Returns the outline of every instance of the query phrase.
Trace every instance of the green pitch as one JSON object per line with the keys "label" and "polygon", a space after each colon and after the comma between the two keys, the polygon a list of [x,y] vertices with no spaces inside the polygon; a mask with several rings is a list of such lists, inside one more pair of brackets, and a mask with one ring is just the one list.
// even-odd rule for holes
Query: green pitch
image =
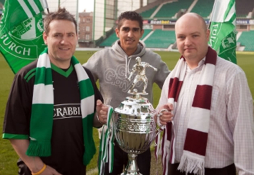
{"label": "green pitch", "polygon": [[[2,131],[3,123],[5,108],[10,89],[14,75],[1,54],[0,55],[0,131]],[[18,170],[16,164],[18,157],[14,151],[8,140],[0,139],[0,175],[10,175],[17,174]],[[250,89],[252,93],[252,98],[254,95],[254,53],[238,52],[237,57],[238,65],[243,69],[246,74]],[[167,64],[170,70],[172,70],[176,63],[180,55],[178,52],[171,52],[161,51],[157,52]],[[75,55],[81,63],[87,62],[86,61],[95,51],[76,51]],[[97,153],[92,161],[88,167],[87,166],[87,171],[96,167],[97,165],[97,160],[99,143],[97,130],[94,128],[94,138],[96,143],[97,149]],[[155,84],[154,86],[153,92],[154,96],[154,108],[157,104],[160,96],[160,90]]]}

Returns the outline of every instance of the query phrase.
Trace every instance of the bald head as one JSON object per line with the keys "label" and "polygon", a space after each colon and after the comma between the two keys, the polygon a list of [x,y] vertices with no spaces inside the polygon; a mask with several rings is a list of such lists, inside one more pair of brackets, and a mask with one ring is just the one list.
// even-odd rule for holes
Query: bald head
{"label": "bald head", "polygon": [[196,25],[198,25],[202,27],[206,33],[207,29],[207,27],[204,19],[199,15],[195,13],[187,13],[183,15],[177,20],[175,27],[176,29],[177,25],[178,25],[182,23],[190,22]]}
{"label": "bald head", "polygon": [[200,60],[204,58],[207,52],[208,48],[209,35],[209,31],[206,26],[206,24],[203,18],[197,14],[193,13],[187,13],[177,20],[175,27],[176,40],[178,49],[181,54],[183,55],[187,62],[190,67],[193,68],[197,66]]}

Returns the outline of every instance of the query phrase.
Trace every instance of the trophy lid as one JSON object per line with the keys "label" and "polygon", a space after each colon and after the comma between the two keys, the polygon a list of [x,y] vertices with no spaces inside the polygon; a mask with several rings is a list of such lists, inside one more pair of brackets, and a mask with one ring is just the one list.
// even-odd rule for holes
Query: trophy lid
{"label": "trophy lid", "polygon": [[140,95],[144,93],[134,93],[132,97],[126,97],[126,99],[120,103],[120,104],[115,110],[116,113],[123,114],[130,116],[137,117],[151,117],[151,115],[154,111],[154,109],[152,105],[147,98],[140,96]]}

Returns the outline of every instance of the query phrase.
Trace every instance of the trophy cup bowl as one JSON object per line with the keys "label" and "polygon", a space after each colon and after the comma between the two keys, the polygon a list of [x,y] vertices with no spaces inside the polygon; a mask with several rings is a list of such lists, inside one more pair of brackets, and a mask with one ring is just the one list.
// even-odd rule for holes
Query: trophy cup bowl
{"label": "trophy cup bowl", "polygon": [[128,97],[123,101],[121,103],[114,111],[113,119],[114,131],[115,138],[119,145],[122,150],[128,153],[128,163],[124,171],[121,175],[141,175],[138,168],[136,160],[137,155],[142,153],[149,149],[151,142],[155,139],[156,135],[156,124],[153,117],[154,109],[151,103],[145,98],[139,95],[143,93],[140,93],[135,92],[133,97]]}

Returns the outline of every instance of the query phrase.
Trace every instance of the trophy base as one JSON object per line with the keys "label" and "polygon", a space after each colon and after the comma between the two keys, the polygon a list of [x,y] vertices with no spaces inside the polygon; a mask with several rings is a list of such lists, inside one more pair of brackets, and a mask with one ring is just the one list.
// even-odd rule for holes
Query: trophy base
{"label": "trophy base", "polygon": [[129,173],[124,173],[126,172],[120,174],[123,175],[142,175],[142,174],[137,172],[133,173],[127,172]]}
{"label": "trophy base", "polygon": [[128,163],[123,173],[120,174],[122,175],[142,175],[139,171],[136,160],[137,154],[128,154]]}

